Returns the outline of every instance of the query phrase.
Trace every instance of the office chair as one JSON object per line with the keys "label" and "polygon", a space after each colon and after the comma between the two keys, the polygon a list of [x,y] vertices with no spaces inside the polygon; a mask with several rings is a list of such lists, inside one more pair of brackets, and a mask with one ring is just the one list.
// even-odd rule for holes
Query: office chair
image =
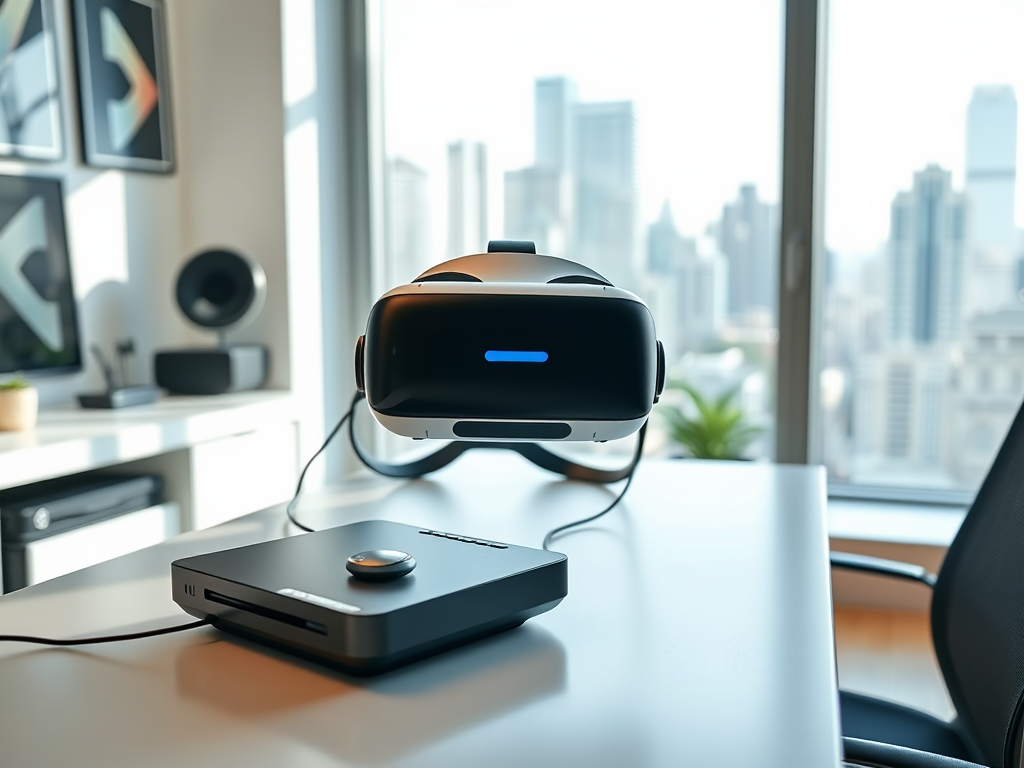
{"label": "office chair", "polygon": [[1024,405],[1015,418],[995,460],[948,551],[938,577],[928,573],[922,567],[834,551],[831,556],[832,566],[916,581],[932,588],[931,625],[936,657],[958,717],[949,723],[915,710],[867,696],[840,691],[840,706],[847,763],[898,768],[963,768],[982,765],[988,768],[1021,768],[1024,709]]}

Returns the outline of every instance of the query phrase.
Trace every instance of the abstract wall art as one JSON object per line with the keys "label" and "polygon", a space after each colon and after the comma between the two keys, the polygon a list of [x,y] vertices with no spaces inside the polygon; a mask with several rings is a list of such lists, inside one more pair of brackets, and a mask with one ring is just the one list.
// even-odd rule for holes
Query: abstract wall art
{"label": "abstract wall art", "polygon": [[39,160],[58,160],[64,155],[60,118],[60,97],[53,16],[50,0],[0,0],[0,156]]}
{"label": "abstract wall art", "polygon": [[172,125],[166,44],[165,10],[162,0],[73,0],[84,161],[93,166],[171,173],[174,168]]}

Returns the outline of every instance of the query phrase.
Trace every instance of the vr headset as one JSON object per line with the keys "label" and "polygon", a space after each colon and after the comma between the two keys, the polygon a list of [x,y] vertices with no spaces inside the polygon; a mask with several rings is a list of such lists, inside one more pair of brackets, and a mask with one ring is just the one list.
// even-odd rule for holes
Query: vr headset
{"label": "vr headset", "polygon": [[617,287],[593,270],[568,260],[536,254],[532,241],[491,241],[487,252],[446,261],[381,297],[370,310],[365,335],[358,338],[355,354],[356,383],[376,420],[389,431],[412,438],[469,441],[604,441],[626,437],[641,428],[665,386],[665,359],[649,309],[636,295]]}

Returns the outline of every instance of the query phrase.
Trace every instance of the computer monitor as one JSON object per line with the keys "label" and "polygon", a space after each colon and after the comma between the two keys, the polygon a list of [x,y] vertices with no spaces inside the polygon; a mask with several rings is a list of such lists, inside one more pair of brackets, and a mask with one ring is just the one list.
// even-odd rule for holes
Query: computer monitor
{"label": "computer monitor", "polygon": [[30,177],[0,176],[0,375],[20,371],[30,374],[64,373],[80,370],[82,365],[80,342],[64,221],[62,188],[59,180]]}

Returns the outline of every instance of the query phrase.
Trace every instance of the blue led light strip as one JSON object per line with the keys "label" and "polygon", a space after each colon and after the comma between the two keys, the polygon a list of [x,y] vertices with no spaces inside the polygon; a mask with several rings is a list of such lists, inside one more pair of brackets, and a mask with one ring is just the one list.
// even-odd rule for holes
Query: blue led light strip
{"label": "blue led light strip", "polygon": [[542,363],[548,360],[548,353],[543,351],[525,351],[503,350],[486,350],[484,357],[489,362],[513,362]]}

